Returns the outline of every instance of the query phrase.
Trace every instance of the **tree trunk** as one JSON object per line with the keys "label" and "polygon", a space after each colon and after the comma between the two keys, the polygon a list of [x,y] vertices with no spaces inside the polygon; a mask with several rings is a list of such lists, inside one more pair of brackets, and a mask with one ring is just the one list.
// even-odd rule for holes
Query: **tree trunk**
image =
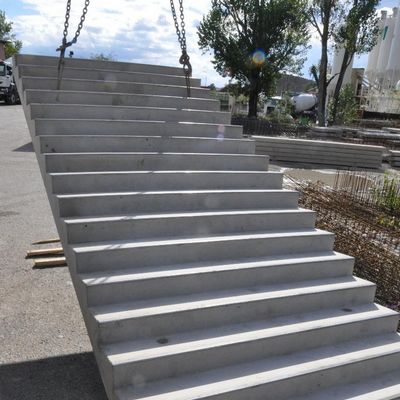
{"label": "tree trunk", "polygon": [[326,107],[327,85],[327,78],[328,56],[328,37],[327,30],[324,29],[324,33],[322,37],[321,44],[322,45],[320,67],[319,77],[318,94],[318,126],[325,126],[326,122]]}
{"label": "tree trunk", "polygon": [[257,70],[253,70],[251,74],[250,81],[249,102],[249,106],[248,117],[251,118],[256,118],[257,116],[258,100],[260,92],[259,83],[259,71]]}
{"label": "tree trunk", "polygon": [[340,91],[342,87],[345,74],[350,61],[351,61],[352,56],[349,51],[346,49],[345,50],[344,56],[343,60],[339,74],[333,97],[332,118],[332,122],[333,124],[337,124],[337,116],[339,100]]}
{"label": "tree trunk", "polygon": [[252,89],[249,94],[249,106],[248,117],[250,118],[255,117],[256,119],[257,115],[258,95],[259,95],[258,91],[256,89]]}

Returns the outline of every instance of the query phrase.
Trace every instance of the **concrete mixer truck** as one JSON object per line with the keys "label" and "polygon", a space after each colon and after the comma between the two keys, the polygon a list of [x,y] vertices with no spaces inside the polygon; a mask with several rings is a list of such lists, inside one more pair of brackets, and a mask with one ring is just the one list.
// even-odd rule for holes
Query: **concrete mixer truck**
{"label": "concrete mixer truck", "polygon": [[[316,108],[318,101],[317,96],[312,94],[305,93],[301,93],[290,97],[290,102],[293,106],[293,110],[292,115],[294,117],[307,116],[311,119],[315,119],[316,115]],[[273,111],[277,111],[281,110],[281,107],[284,100],[281,96],[277,96],[268,98],[263,111],[267,114]]]}

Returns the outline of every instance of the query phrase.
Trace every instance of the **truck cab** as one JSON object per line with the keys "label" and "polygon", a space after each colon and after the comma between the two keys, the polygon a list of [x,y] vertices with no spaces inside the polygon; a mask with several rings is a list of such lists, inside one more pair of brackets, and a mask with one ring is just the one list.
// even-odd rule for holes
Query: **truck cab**
{"label": "truck cab", "polygon": [[11,65],[3,61],[0,61],[0,100],[3,100],[7,104],[13,105],[19,102],[19,98],[15,82]]}

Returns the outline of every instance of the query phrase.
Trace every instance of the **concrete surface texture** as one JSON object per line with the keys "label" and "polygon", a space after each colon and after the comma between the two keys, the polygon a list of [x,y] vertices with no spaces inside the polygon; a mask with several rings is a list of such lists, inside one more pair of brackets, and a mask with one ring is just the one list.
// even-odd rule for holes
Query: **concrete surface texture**
{"label": "concrete surface texture", "polygon": [[32,241],[57,237],[56,230],[21,106],[8,106],[0,103],[0,252],[1,256],[0,275],[0,400],[32,400],[71,399],[98,400],[106,398],[68,270],[64,267],[39,270],[32,269],[32,260],[25,260],[26,251],[31,248]]}
{"label": "concrete surface texture", "polygon": [[[163,400],[222,399],[281,400],[339,387],[345,392],[354,384],[360,388],[373,377],[387,398],[387,383],[394,372],[400,370],[400,341],[397,332],[398,314],[374,304],[375,284],[352,276],[353,258],[333,251],[334,235],[314,228],[315,213],[297,208],[295,192],[282,189],[283,174],[268,171],[268,157],[254,154],[254,143],[236,136],[238,131],[226,129],[227,114],[210,110],[207,102],[197,101],[197,110],[175,109],[176,100],[165,99],[165,108],[124,104],[125,94],[99,92],[122,79],[137,84],[138,95],[151,84],[152,95],[159,98],[162,83],[174,84],[181,97],[185,95],[182,77],[171,75],[171,69],[153,65],[151,73],[144,73],[141,66],[92,61],[66,60],[65,75],[73,80],[82,77],[98,81],[97,94],[92,96],[84,80],[81,89],[89,104],[75,104],[64,90],[56,95],[50,87],[39,93],[32,88],[33,82],[54,77],[55,67],[45,58],[18,55],[16,76],[24,110],[52,211],[68,262],[72,280],[105,388],[110,400]],[[75,133],[71,128],[71,120],[77,126],[82,124],[95,131]],[[202,139],[199,127],[203,125],[215,133]],[[124,134],[114,135],[113,124],[120,129],[126,121]],[[151,123],[152,133],[145,135],[139,129]],[[27,102],[28,94],[36,102]],[[179,125],[179,132],[171,133]]]}

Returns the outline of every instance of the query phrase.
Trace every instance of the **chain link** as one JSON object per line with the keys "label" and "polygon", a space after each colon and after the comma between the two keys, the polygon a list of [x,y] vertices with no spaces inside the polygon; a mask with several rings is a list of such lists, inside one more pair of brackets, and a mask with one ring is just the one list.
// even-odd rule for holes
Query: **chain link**
{"label": "chain link", "polygon": [[174,0],[170,0],[170,4],[176,32],[181,49],[182,53],[181,57],[179,59],[179,63],[183,66],[183,70],[185,77],[186,84],[187,90],[187,97],[191,97],[190,82],[190,77],[192,74],[192,68],[189,55],[187,54],[186,39],[186,34],[184,16],[183,0],[179,0],[180,24],[179,24],[174,3]]}
{"label": "chain link", "polygon": [[84,6],[76,32],[74,38],[68,43],[67,38],[69,25],[69,21],[71,9],[71,0],[67,0],[66,11],[64,26],[62,44],[55,50],[60,52],[60,58],[58,64],[58,77],[57,90],[59,90],[61,85],[62,76],[64,67],[64,63],[65,53],[66,49],[76,43],[81,32],[86,16],[90,2],[90,0],[85,0]]}

